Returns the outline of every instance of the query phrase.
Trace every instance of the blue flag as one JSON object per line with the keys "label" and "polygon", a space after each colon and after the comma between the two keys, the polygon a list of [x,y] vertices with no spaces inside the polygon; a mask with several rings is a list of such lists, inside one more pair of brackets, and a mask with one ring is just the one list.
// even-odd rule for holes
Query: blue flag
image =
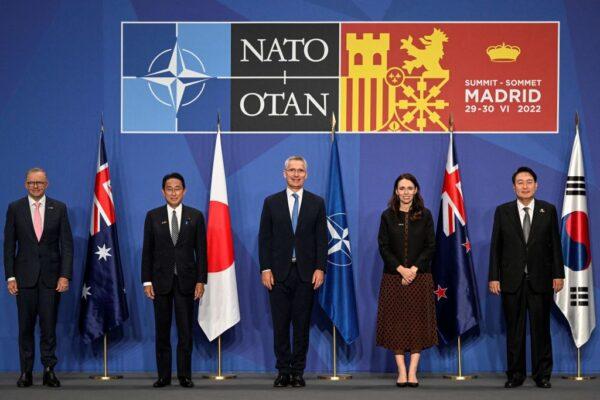
{"label": "blue flag", "polygon": [[436,307],[438,330],[444,342],[448,343],[472,329],[478,326],[480,318],[480,309],[472,259],[471,246],[468,235],[467,224],[467,218],[458,163],[451,135],[449,145],[447,162],[445,169],[436,237],[436,252],[432,266],[432,271],[435,284]]}
{"label": "blue flag", "polygon": [[349,232],[345,207],[340,167],[337,141],[335,135],[331,149],[328,192],[327,199],[328,257],[327,273],[325,275],[325,281],[319,293],[318,299],[321,306],[332,321],[346,343],[350,344],[358,337],[359,333],[357,316]]}
{"label": "blue flag", "polygon": [[97,167],[95,181],[90,230],[85,271],[81,294],[82,298],[79,325],[81,334],[85,342],[90,342],[101,337],[112,329],[122,324],[129,317],[117,237],[115,206],[112,197],[110,175],[102,131],[99,144]]}

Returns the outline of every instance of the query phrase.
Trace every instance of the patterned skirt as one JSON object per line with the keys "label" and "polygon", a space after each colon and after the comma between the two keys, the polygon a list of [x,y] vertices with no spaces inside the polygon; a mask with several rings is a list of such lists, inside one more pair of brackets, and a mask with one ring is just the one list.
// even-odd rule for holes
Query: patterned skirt
{"label": "patterned skirt", "polygon": [[383,273],[379,297],[376,336],[376,344],[399,354],[406,352],[414,353],[438,344],[437,329],[433,282],[432,275],[428,273],[418,274],[411,284],[407,286],[402,286],[402,276]]}

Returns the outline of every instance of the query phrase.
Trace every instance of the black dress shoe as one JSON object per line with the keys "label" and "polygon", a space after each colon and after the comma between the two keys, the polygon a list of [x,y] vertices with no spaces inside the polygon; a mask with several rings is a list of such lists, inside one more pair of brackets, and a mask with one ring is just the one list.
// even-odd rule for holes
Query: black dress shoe
{"label": "black dress shoe", "polygon": [[194,384],[191,378],[186,377],[182,378],[179,378],[179,385],[185,388],[190,388],[194,387]]}
{"label": "black dress shoe", "polygon": [[290,379],[290,383],[292,387],[305,387],[306,385],[305,381],[302,375],[297,374],[293,374]]}
{"label": "black dress shoe", "polygon": [[515,388],[520,386],[523,384],[524,380],[520,380],[510,379],[505,383],[504,387],[507,388]]}
{"label": "black dress shoe", "polygon": [[407,382],[406,385],[411,388],[415,388],[419,387],[419,383],[417,382]]}
{"label": "black dress shoe", "polygon": [[24,387],[28,387],[32,385],[32,373],[30,372],[26,372],[21,374],[17,382],[17,386],[22,388]]}
{"label": "black dress shoe", "polygon": [[396,386],[401,388],[406,387],[407,387],[407,382],[396,382]]}
{"label": "black dress shoe", "polygon": [[290,383],[290,378],[289,374],[284,374],[280,373],[275,380],[273,386],[278,388],[281,387],[287,387]]}
{"label": "black dress shoe", "polygon": [[536,386],[540,388],[550,388],[552,387],[550,381],[547,379],[543,378],[537,381],[536,382]]}
{"label": "black dress shoe", "polygon": [[50,387],[57,388],[61,386],[60,382],[56,376],[52,368],[47,366],[44,370],[43,377],[43,385],[46,386]]}
{"label": "black dress shoe", "polygon": [[158,380],[153,383],[153,387],[156,388],[161,388],[167,386],[171,384],[171,381],[167,379],[163,378],[159,378]]}

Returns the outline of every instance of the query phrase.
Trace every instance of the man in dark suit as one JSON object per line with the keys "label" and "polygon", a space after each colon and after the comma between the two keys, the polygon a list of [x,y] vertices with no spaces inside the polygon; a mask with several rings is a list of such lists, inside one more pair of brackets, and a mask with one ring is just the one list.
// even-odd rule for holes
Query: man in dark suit
{"label": "man in dark suit", "polygon": [[72,274],[73,246],[72,235],[65,204],[44,195],[49,183],[45,171],[40,168],[32,168],[27,172],[25,186],[28,192],[28,196],[11,203],[8,208],[4,233],[4,264],[9,294],[16,295],[19,321],[19,348],[21,375],[17,382],[18,387],[28,387],[32,385],[32,372],[34,361],[34,335],[36,320],[39,316],[41,361],[44,367],[43,384],[50,387],[59,387],[60,383],[53,370],[57,362],[56,351],[56,321],[60,293],[67,291]]}
{"label": "man in dark suit", "polygon": [[158,379],[152,386],[163,387],[171,384],[171,349],[170,336],[173,306],[175,310],[175,317],[178,333],[177,358],[177,374],[179,382],[182,387],[190,388],[194,386],[191,377],[191,357],[193,346],[192,330],[194,321],[194,301],[202,297],[207,278],[206,234],[204,218],[200,211],[182,204],[186,190],[183,176],[178,173],[171,173],[164,177],[162,183],[162,192],[166,200],[167,204],[147,212],[145,221],[142,260],[142,279],[145,295],[153,301],[155,318],[155,342]]}
{"label": "man in dark suit", "polygon": [[526,314],[529,314],[531,341],[532,376],[539,388],[551,388],[552,354],[550,327],[550,312],[553,301],[553,293],[561,290],[564,283],[564,271],[556,208],[550,203],[534,198],[538,185],[536,173],[528,167],[521,167],[511,176],[517,200],[501,205],[496,209],[491,242],[489,274],[489,291],[497,295],[501,294],[506,323],[507,339],[507,376],[506,389],[521,386],[526,376],[525,346],[526,342]]}
{"label": "man in dark suit", "polygon": [[[262,283],[269,291],[274,333],[274,348],[277,361],[276,366],[279,373],[274,383],[274,387],[302,387],[306,385],[303,377],[309,341],[309,329],[314,293],[323,283],[327,256],[326,212],[323,199],[303,189],[307,174],[307,163],[301,156],[292,156],[286,160],[283,174],[287,184],[286,190],[267,197],[264,202],[261,218],[259,236],[259,256]],[[293,348],[290,343],[290,322],[293,329]]]}

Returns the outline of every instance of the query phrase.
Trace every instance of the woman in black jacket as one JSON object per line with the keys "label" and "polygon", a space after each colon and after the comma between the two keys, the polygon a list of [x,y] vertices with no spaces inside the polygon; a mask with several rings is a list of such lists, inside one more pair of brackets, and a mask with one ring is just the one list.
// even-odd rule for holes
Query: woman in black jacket
{"label": "woman in black jacket", "polygon": [[[384,268],[380,291],[378,306],[376,344],[394,352],[398,368],[397,386],[418,387],[418,380],[416,374],[421,351],[438,343],[433,290],[433,283],[430,266],[435,249],[435,237],[433,220],[430,211],[424,207],[418,182],[412,174],[402,174],[396,179],[388,208],[382,214],[378,238],[380,254],[384,262]],[[407,372],[405,361],[406,352],[410,352],[410,364]]]}

